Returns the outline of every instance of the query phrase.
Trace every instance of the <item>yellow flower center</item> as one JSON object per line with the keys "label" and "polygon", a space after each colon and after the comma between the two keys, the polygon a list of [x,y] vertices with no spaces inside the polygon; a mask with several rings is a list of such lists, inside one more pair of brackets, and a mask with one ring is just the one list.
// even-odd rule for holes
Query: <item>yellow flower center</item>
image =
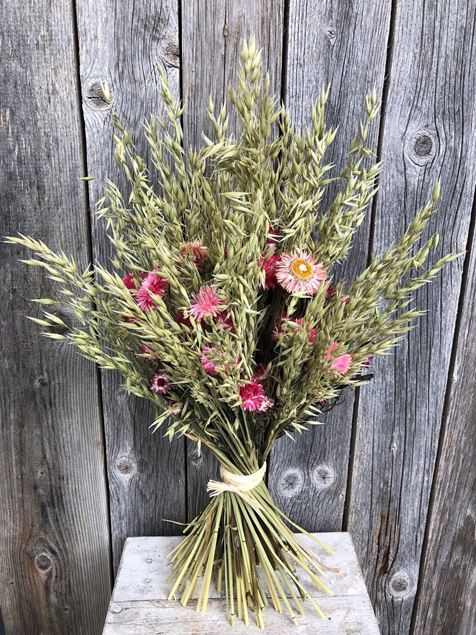
{"label": "yellow flower center", "polygon": [[292,273],[297,279],[302,280],[308,280],[313,277],[314,270],[312,265],[303,258],[298,258],[292,262],[290,268]]}

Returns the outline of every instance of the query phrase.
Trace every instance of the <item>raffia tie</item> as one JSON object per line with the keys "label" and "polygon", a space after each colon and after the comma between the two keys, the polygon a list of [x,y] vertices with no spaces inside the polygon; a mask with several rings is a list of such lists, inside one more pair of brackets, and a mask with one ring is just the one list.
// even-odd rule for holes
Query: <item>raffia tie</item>
{"label": "raffia tie", "polygon": [[223,481],[209,480],[206,490],[210,493],[210,497],[214,497],[226,491],[232,492],[238,495],[254,509],[258,511],[262,509],[261,504],[254,498],[247,494],[258,485],[263,480],[266,470],[266,462],[264,462],[260,469],[250,475],[235,474],[229,471],[222,465],[220,467],[220,476]]}

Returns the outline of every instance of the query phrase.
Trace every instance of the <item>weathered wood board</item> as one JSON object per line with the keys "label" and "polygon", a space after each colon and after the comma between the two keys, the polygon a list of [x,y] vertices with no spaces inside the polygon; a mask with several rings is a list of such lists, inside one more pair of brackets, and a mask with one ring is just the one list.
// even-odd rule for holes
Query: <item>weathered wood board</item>
{"label": "weathered wood board", "polygon": [[[17,258],[30,257],[23,249],[0,245],[0,332],[1,348],[0,381],[0,606],[7,634],[81,635],[100,632],[111,586],[107,496],[104,469],[104,448],[96,369],[70,347],[47,341],[25,316],[38,314],[29,299],[53,295],[53,284],[43,272],[25,267]],[[70,4],[55,0],[29,3],[13,0],[2,4],[0,34],[1,81],[0,98],[0,185],[1,207],[0,236],[21,232],[34,235],[58,248],[63,245],[85,267],[88,260],[89,233],[83,171],[80,114],[77,99],[78,88],[75,73],[74,26]],[[69,318],[58,306],[57,311],[66,322]]]}
{"label": "weathered wood board", "polygon": [[[180,539],[176,537],[152,538],[152,537],[127,539],[104,628],[103,635],[139,634],[144,635],[164,633],[217,635],[227,631],[241,635],[264,632],[251,622],[249,627],[238,621],[232,629],[227,622],[225,600],[215,592],[206,613],[198,613],[192,601],[188,607],[183,607],[176,601],[167,600],[171,567],[167,555]],[[367,593],[350,535],[346,533],[326,533],[315,535],[335,551],[337,555],[329,555],[308,538],[301,535],[301,540],[314,551],[318,552],[321,560],[330,567],[339,567],[339,572],[329,573],[327,581],[334,594],[330,597],[315,590],[310,591],[326,615],[325,619],[321,618],[307,605],[305,615],[299,619],[299,626],[295,626],[286,615],[277,613],[271,608],[265,611],[265,632],[270,633],[280,633],[284,630],[298,634],[317,633],[339,635],[346,633],[366,635],[377,635],[379,631]]]}
{"label": "weathered wood board", "polygon": [[[179,99],[179,68],[178,7],[177,0],[157,0],[139,3],[129,0],[113,6],[108,2],[95,1],[77,2],[77,18],[81,87],[87,154],[88,173],[97,179],[89,183],[90,208],[94,257],[106,264],[111,254],[104,223],[95,216],[95,204],[103,194],[104,180],[109,178],[118,183],[127,199],[128,189],[122,174],[114,164],[111,110],[102,94],[101,81],[106,81],[113,96],[113,106],[126,128],[132,131],[138,153],[148,159],[147,145],[142,125],[151,115],[163,112],[159,91],[159,76],[156,65],[160,64],[166,69],[172,89]],[[117,567],[125,538],[130,535],[177,533],[177,526],[163,520],[185,521],[185,457],[183,440],[170,444],[160,431],[152,436],[148,426],[156,419],[153,405],[127,395],[117,374],[105,370],[101,376],[106,445],[107,470],[110,495],[110,511],[114,568]]]}
{"label": "weathered wood board", "polygon": [[[414,599],[417,591],[429,501],[438,446],[460,291],[463,263],[462,258],[443,271],[434,282],[419,290],[414,305],[428,312],[405,338],[392,357],[375,361],[375,377],[370,388],[362,389],[360,393],[350,491],[348,527],[351,531],[383,633],[409,633],[411,626]],[[441,239],[434,260],[449,252],[461,252],[466,249],[476,181],[476,65],[469,62],[476,54],[474,32],[476,7],[474,3],[459,2],[417,3],[398,3],[396,10],[388,94],[385,109],[382,145],[383,172],[377,200],[372,249],[374,254],[380,253],[400,235],[417,209],[426,203],[437,180],[442,181],[442,193],[438,211],[424,237],[439,231]],[[438,575],[445,576],[444,564],[440,563]],[[432,584],[431,580],[423,579],[421,585]]]}
{"label": "weathered wood board", "polygon": [[414,617],[414,634],[446,632],[461,635],[473,632],[476,627],[476,540],[476,396],[474,371],[476,367],[476,274],[476,254],[475,231],[473,226],[471,241],[472,246],[465,265],[465,276],[464,300],[462,304],[453,365],[449,379],[450,385],[443,423],[443,429],[433,488],[433,503],[430,507],[426,545],[420,577],[420,591],[417,596]]}

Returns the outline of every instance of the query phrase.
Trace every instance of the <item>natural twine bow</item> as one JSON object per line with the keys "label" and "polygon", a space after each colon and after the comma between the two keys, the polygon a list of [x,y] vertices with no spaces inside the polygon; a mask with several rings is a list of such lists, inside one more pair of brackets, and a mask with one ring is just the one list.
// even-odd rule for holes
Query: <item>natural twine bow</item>
{"label": "natural twine bow", "polygon": [[262,481],[266,471],[266,462],[264,462],[260,469],[250,475],[235,474],[229,471],[222,465],[220,467],[220,474],[222,481],[209,480],[206,490],[210,493],[210,497],[215,497],[222,493],[227,491],[236,493],[254,509],[258,511],[262,509],[260,502],[246,493],[250,491],[258,485]]}

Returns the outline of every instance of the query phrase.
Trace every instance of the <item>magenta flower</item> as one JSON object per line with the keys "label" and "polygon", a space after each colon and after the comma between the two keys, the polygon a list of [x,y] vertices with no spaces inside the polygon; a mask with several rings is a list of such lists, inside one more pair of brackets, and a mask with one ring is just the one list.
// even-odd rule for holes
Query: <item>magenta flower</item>
{"label": "magenta flower", "polygon": [[259,262],[261,270],[265,272],[265,279],[263,285],[264,289],[274,289],[277,284],[276,274],[277,270],[277,266],[280,261],[280,255],[274,254],[267,258],[261,257]]}
{"label": "magenta flower", "polygon": [[170,380],[167,374],[163,372],[160,372],[155,374],[150,378],[149,383],[151,391],[157,394],[164,395],[168,393],[170,388]]}
{"label": "magenta flower", "polygon": [[143,280],[140,288],[136,294],[136,300],[141,309],[145,311],[150,310],[155,308],[155,303],[151,295],[151,294],[163,297],[168,287],[168,282],[164,279],[154,272],[150,272]]}
{"label": "magenta flower", "polygon": [[352,356],[349,354],[344,354],[333,358],[333,353],[339,346],[339,342],[333,342],[329,347],[326,354],[323,358],[332,362],[329,370],[333,370],[341,374],[347,373],[350,367],[352,360]]}
{"label": "magenta flower", "polygon": [[132,274],[133,273],[127,273],[122,279],[123,282],[126,288],[130,290],[134,290],[137,288],[135,280]]}
{"label": "magenta flower", "polygon": [[274,401],[266,396],[263,385],[255,380],[252,380],[239,385],[239,392],[242,402],[242,407],[244,411],[259,412],[265,412],[274,405]]}
{"label": "magenta flower", "polygon": [[317,262],[316,258],[305,251],[301,251],[290,254],[282,254],[276,269],[276,275],[277,281],[284,289],[290,293],[303,293],[307,295],[314,295],[322,282],[326,279],[327,274],[322,264]]}
{"label": "magenta flower", "polygon": [[214,288],[209,286],[203,286],[198,292],[192,296],[192,301],[189,312],[197,321],[201,321],[205,317],[209,316],[214,317],[218,316],[223,309],[225,305],[224,301],[220,299]]}

